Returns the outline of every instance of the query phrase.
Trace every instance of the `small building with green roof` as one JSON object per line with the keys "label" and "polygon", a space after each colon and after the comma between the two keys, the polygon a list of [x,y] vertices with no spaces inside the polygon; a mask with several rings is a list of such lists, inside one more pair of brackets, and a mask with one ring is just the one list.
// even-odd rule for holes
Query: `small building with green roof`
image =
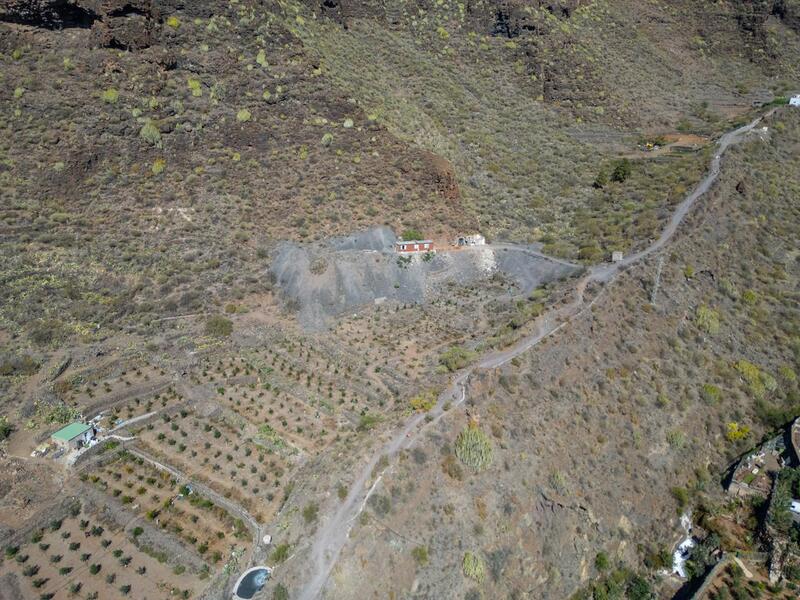
{"label": "small building with green roof", "polygon": [[51,434],[51,440],[60,446],[72,448],[78,448],[87,443],[94,438],[95,432],[94,428],[90,425],[78,422],[74,422]]}

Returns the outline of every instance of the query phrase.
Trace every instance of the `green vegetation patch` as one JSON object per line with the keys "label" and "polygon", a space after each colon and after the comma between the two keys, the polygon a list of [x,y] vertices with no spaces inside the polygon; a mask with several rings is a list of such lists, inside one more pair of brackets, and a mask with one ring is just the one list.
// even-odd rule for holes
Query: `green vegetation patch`
{"label": "green vegetation patch", "polygon": [[493,458],[493,450],[491,442],[487,435],[474,423],[470,423],[458,436],[455,443],[455,454],[463,463],[476,471],[480,471],[487,468],[491,465]]}
{"label": "green vegetation patch", "polygon": [[486,578],[487,570],[486,565],[482,558],[476,554],[468,551],[464,555],[462,562],[462,567],[464,575],[480,583],[482,583]]}

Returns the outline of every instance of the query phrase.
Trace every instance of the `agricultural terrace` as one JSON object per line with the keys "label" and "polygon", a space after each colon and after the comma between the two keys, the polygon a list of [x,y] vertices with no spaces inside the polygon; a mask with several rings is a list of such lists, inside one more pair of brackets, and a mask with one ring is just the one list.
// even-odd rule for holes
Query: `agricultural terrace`
{"label": "agricultural terrace", "polygon": [[161,392],[143,397],[136,397],[128,400],[124,403],[115,405],[107,411],[100,423],[103,427],[110,428],[121,425],[126,421],[152,413],[171,410],[184,401],[183,397],[170,386]]}
{"label": "agricultural terrace", "polygon": [[168,387],[170,380],[163,368],[141,359],[131,359],[133,363],[115,360],[90,370],[79,371],[59,379],[54,386],[54,390],[68,405],[87,407],[91,410],[94,407],[105,408],[123,403],[131,398],[157,392]]}
{"label": "agricultural terrace", "polygon": [[173,568],[141,551],[123,530],[110,528],[94,514],[86,514],[78,505],[67,518],[50,521],[43,528],[33,531],[26,539],[6,546],[0,566],[0,574],[15,573],[24,598],[50,599],[76,597],[92,600],[126,598],[170,599],[194,597],[205,584],[196,575]]}
{"label": "agricultural terrace", "polygon": [[137,445],[151,456],[179,470],[186,476],[203,483],[243,507],[261,522],[266,521],[279,507],[288,491],[289,479],[287,475],[292,466],[292,449],[254,425],[242,419],[221,415],[217,418],[203,417],[186,409],[172,415],[164,413],[137,432]]}
{"label": "agricultural terrace", "polygon": [[134,516],[141,517],[180,539],[188,546],[194,548],[207,564],[218,566],[233,550],[249,542],[249,534],[242,523],[230,515],[221,507],[194,491],[188,486],[181,486],[167,473],[126,452],[122,452],[119,459],[102,467],[94,473],[82,476],[85,480],[107,495],[117,499]]}

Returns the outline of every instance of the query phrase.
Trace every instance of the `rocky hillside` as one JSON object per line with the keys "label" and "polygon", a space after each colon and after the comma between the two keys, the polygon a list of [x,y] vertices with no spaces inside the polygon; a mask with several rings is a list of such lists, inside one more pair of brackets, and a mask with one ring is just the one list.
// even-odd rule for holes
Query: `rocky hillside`
{"label": "rocky hillside", "polygon": [[62,340],[76,334],[90,337],[97,325],[140,328],[154,316],[181,314],[264,290],[258,279],[270,247],[282,239],[310,239],[378,224],[422,227],[436,236],[478,227],[493,236],[537,240],[564,257],[601,257],[613,248],[626,248],[652,235],[671,200],[698,176],[700,158],[638,162],[626,186],[593,187],[597,174],[621,153],[630,152],[643,132],[676,128],[712,132],[755,100],[781,91],[797,67],[797,2],[718,2],[708,6],[686,1],[669,4],[616,2],[393,2],[238,2],[6,0],[0,4],[0,55],[3,84],[0,157],[3,202],[4,326],[11,335]]}

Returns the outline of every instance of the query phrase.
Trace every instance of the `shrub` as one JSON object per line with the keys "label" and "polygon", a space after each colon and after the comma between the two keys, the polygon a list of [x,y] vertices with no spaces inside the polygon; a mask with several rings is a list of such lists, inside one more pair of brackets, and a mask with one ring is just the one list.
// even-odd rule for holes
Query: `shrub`
{"label": "shrub", "polygon": [[460,464],[456,460],[455,455],[448,453],[442,460],[441,466],[444,472],[450,477],[459,481],[463,480],[464,476],[464,471]]}
{"label": "shrub", "polygon": [[749,289],[742,293],[742,299],[747,305],[752,306],[758,303],[758,295],[753,289]]}
{"label": "shrub", "polygon": [[689,495],[688,491],[684,488],[676,486],[676,487],[671,488],[670,492],[674,499],[678,502],[678,506],[681,511],[688,506],[689,500]]}
{"label": "shrub", "polygon": [[[782,380],[787,383],[791,384],[797,381],[797,375],[795,371],[788,365],[784,365],[778,368],[778,372]],[[2,439],[2,435],[0,432],[0,439]]]}
{"label": "shrub", "polygon": [[39,566],[37,565],[28,565],[22,571],[24,576],[28,577],[32,577],[36,575],[39,571]]}
{"label": "shrub", "polygon": [[318,513],[319,509],[316,503],[310,503],[302,510],[302,515],[307,525],[317,520]]}
{"label": "shrub", "polygon": [[611,179],[612,181],[621,183],[628,179],[632,170],[630,161],[627,159],[623,159],[618,161],[615,161],[611,175]]}
{"label": "shrub", "polygon": [[690,579],[703,576],[709,567],[713,565],[717,560],[715,555],[720,543],[719,536],[715,533],[711,533],[693,549],[689,558],[686,563],[686,571]]}
{"label": "shrub", "polygon": [[695,321],[699,329],[710,335],[716,335],[719,331],[719,315],[718,311],[710,309],[705,304],[698,307]]}
{"label": "shrub", "polygon": [[378,494],[373,494],[369,499],[368,503],[372,509],[378,516],[382,518],[389,514],[391,510],[391,501],[390,496]]}
{"label": "shrub", "polygon": [[439,357],[439,363],[443,365],[448,371],[452,372],[460,369],[466,366],[475,359],[476,353],[458,346],[454,346],[450,348]]}
{"label": "shrub", "polygon": [[366,414],[361,416],[357,428],[358,431],[368,431],[375,427],[379,423],[380,419],[377,415]]}
{"label": "shrub", "polygon": [[95,575],[99,573],[101,569],[101,565],[99,564],[91,564],[89,568],[89,572],[93,575]]}
{"label": "shrub", "polygon": [[602,189],[608,184],[609,180],[607,172],[602,168],[598,173],[593,183],[593,187],[597,189]]}
{"label": "shrub", "polygon": [[701,391],[701,397],[704,402],[708,405],[715,405],[719,402],[721,395],[721,390],[717,386],[710,384],[703,384]]}
{"label": "shrub", "polygon": [[429,560],[429,554],[427,546],[418,546],[413,548],[411,552],[412,556],[415,560],[419,566],[424,566],[428,564]]}
{"label": "shrub", "polygon": [[746,360],[742,359],[735,364],[736,369],[748,385],[750,391],[756,399],[763,399],[767,391],[773,391],[777,384],[774,378],[764,373],[755,365]]}
{"label": "shrub", "polygon": [[686,440],[685,434],[679,430],[672,430],[667,432],[666,437],[667,441],[671,447],[677,450],[681,449],[685,446]]}
{"label": "shrub", "polygon": [[187,78],[187,84],[191,92],[193,97],[198,97],[202,96],[201,81],[197,79],[191,78]]}
{"label": "shrub", "polygon": [[637,575],[632,575],[628,583],[628,586],[626,591],[628,600],[652,600],[654,596],[652,589],[647,580]]}
{"label": "shrub", "polygon": [[750,436],[750,428],[747,426],[743,426],[736,422],[730,422],[727,426],[726,438],[731,442],[735,443],[743,440]]}
{"label": "shrub", "polygon": [[455,454],[462,462],[476,471],[486,469],[491,464],[493,457],[493,452],[491,443],[487,435],[480,430],[475,422],[471,422],[457,437],[455,445]]}
{"label": "shrub", "polygon": [[602,551],[597,553],[594,564],[595,564],[595,568],[599,571],[604,571],[608,569],[610,565],[609,558],[605,552]]}
{"label": "shrub", "polygon": [[287,588],[283,584],[277,583],[273,591],[272,598],[274,600],[289,600],[289,596]]}
{"label": "shrub", "polygon": [[403,240],[409,241],[414,240],[422,240],[424,237],[423,233],[416,229],[411,228],[404,230],[401,236]]}
{"label": "shrub", "polygon": [[345,500],[348,494],[348,490],[347,487],[340,483],[337,487],[337,495],[340,500]]}
{"label": "shrub", "polygon": [[159,128],[150,120],[148,120],[142,127],[139,132],[139,136],[144,140],[150,144],[157,147],[161,148],[161,134]]}
{"label": "shrub", "polygon": [[2,416],[0,419],[0,441],[7,439],[13,430],[13,426],[9,423],[6,416]]}
{"label": "shrub", "polygon": [[273,562],[278,563],[285,561],[289,556],[290,545],[286,543],[277,545],[271,554],[270,557]]}
{"label": "shrub", "polygon": [[462,564],[464,575],[480,583],[484,582],[486,575],[486,566],[483,560],[477,555],[470,552],[465,552]]}
{"label": "shrub", "polygon": [[435,391],[431,390],[420,394],[410,399],[410,404],[412,409],[417,412],[427,412],[434,408],[437,400],[437,396]]}
{"label": "shrub", "polygon": [[228,319],[222,316],[216,315],[209,318],[206,322],[205,330],[206,334],[215,336],[216,337],[226,337],[231,335],[233,327],[233,323]]}
{"label": "shrub", "polygon": [[109,104],[115,104],[118,100],[119,94],[118,90],[112,87],[107,89],[102,93],[101,97],[103,101]]}
{"label": "shrub", "polygon": [[236,118],[238,122],[246,122],[250,120],[252,116],[249,110],[246,109],[242,109],[237,112]]}

